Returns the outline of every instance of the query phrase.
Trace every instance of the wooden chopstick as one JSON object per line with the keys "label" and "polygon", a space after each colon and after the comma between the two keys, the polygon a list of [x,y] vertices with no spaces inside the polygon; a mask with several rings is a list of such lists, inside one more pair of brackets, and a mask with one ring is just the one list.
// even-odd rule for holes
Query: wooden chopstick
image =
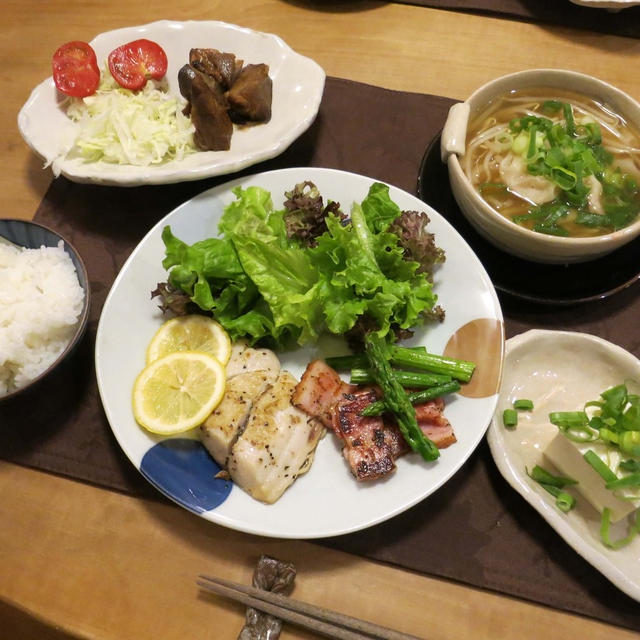
{"label": "wooden chopstick", "polygon": [[216,577],[200,575],[197,584],[207,590],[227,597],[292,623],[310,629],[335,640],[420,640],[419,638],[383,627],[372,623],[293,599],[286,596]]}

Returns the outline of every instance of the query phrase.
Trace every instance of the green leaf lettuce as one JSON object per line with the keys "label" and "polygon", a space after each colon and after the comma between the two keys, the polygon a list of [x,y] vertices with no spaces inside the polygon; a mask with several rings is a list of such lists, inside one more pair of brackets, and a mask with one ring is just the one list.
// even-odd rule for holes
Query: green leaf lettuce
{"label": "green leaf lettuce", "polygon": [[210,312],[227,330],[233,340],[245,336],[252,342],[263,340],[278,344],[294,341],[300,345],[315,342],[323,331],[341,335],[352,328],[360,317],[365,315],[383,337],[394,327],[406,329],[423,323],[437,301],[426,273],[419,273],[419,263],[408,259],[397,235],[387,230],[402,212],[390,198],[386,184],[374,183],[364,201],[353,205],[350,220],[346,223],[332,213],[327,214],[327,231],[318,237],[316,246],[310,248],[287,236],[283,210],[274,210],[270,193],[259,187],[235,188],[236,199],[226,207],[219,224],[220,237],[203,240],[188,246],[173,235],[169,227],[164,228],[162,236],[167,251],[162,265],[169,270],[169,281],[172,286],[185,292],[202,309]]}

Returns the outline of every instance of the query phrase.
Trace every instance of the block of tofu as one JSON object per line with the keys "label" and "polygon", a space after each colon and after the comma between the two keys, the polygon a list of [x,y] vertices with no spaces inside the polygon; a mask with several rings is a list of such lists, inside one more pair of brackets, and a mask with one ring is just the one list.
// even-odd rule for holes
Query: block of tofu
{"label": "block of tofu", "polygon": [[228,461],[228,470],[233,481],[255,498],[267,503],[274,503],[294,481],[297,477],[309,470],[312,463],[317,445],[325,430],[320,421],[307,415],[291,403],[291,397],[297,381],[289,372],[282,370],[275,381],[254,403],[244,430],[233,446]]}
{"label": "block of tofu", "polygon": [[[611,511],[611,522],[617,522],[640,507],[640,499],[632,500],[619,499],[611,490],[606,489],[604,480],[583,458],[584,453],[589,450],[593,450],[611,469],[615,474],[622,458],[618,452],[608,447],[603,442],[590,442],[584,443],[574,442],[559,431],[543,451],[543,456],[547,460],[563,474],[578,481],[575,487],[586,500],[596,509],[600,512],[607,506]],[[628,491],[621,491],[621,495],[630,495]]]}
{"label": "block of tofu", "polygon": [[277,377],[278,372],[271,370],[257,370],[238,374],[227,380],[224,397],[216,409],[199,428],[200,438],[203,444],[217,463],[223,467],[227,467],[227,460],[233,444],[244,428],[254,403],[257,399]]}

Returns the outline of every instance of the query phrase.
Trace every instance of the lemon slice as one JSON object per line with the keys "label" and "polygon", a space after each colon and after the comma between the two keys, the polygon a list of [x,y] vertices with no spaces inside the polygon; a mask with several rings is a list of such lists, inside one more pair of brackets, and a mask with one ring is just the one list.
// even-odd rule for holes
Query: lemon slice
{"label": "lemon slice", "polygon": [[134,417],[141,426],[154,433],[166,435],[181,433],[202,424],[222,400],[225,389],[225,369],[217,359],[209,354],[190,351],[180,351],[161,357],[145,367],[134,383],[132,399]]}
{"label": "lemon slice", "polygon": [[231,349],[231,343],[228,335],[221,325],[211,318],[200,315],[188,315],[174,318],[162,324],[147,347],[146,358],[147,364],[170,353],[182,351],[197,351],[207,353],[215,357],[222,365],[226,365],[230,357]]}

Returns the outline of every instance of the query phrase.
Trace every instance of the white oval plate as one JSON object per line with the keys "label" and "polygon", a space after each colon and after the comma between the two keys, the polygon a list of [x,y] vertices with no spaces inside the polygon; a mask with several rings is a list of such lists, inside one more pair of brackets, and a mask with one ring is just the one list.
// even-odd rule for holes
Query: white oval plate
{"label": "white oval plate", "polygon": [[[630,391],[638,393],[640,389],[640,360],[620,347],[590,334],[559,331],[531,330],[507,340],[503,377],[497,409],[488,432],[488,443],[498,468],[509,484],[527,500],[567,543],[620,589],[636,600],[640,600],[640,538],[636,538],[629,546],[616,551],[610,550],[601,543],[599,534],[600,514],[578,496],[577,507],[566,515],[555,507],[554,498],[528,477],[525,470],[539,464],[543,467],[542,452],[557,430],[548,420],[549,412],[581,409],[587,401],[597,399],[602,391],[626,380]],[[531,412],[519,412],[519,423],[515,429],[506,429],[502,422],[502,412],[517,398],[533,399],[535,409]],[[618,523],[615,536],[622,536],[627,523]]]}
{"label": "white oval plate", "polygon": [[[160,184],[194,180],[234,172],[280,154],[313,123],[318,111],[324,89],[325,73],[316,62],[295,52],[280,37],[217,21],[194,21],[180,22],[163,20],[142,26],[123,28],[98,35],[91,43],[95,50],[101,69],[109,53],[119,45],[142,37],[157,41],[165,50],[168,57],[167,78],[170,92],[179,95],[177,78],[178,70],[188,62],[189,50],[194,47],[209,47],[232,53],[247,63],[267,63],[273,83],[272,118],[268,123],[251,127],[235,127],[229,151],[196,152],[183,159],[146,167],[98,162],[87,163],[78,158],[61,160],[57,165],[63,175],[76,182],[130,186],[146,184]],[[79,126],[67,117],[53,81],[50,77],[35,88],[18,115],[18,127],[24,139],[33,150],[49,162],[71,147]]]}
{"label": "white oval plate", "polygon": [[[297,480],[274,505],[264,505],[228,482],[213,479],[217,470],[198,441],[179,438],[172,442],[155,437],[135,424],[131,407],[131,390],[136,376],[144,366],[146,346],[163,320],[156,300],[150,300],[150,291],[167,278],[161,263],[165,253],[160,231],[168,224],[175,235],[189,244],[215,235],[222,209],[233,200],[232,187],[257,185],[271,191],[275,207],[281,207],[284,191],[305,180],[312,180],[326,199],[339,200],[345,212],[365,197],[374,179],[331,169],[297,168],[268,172],[238,179],[207,191],[181,205],[155,225],[135,249],[119,273],[106,300],[97,331],[95,358],[98,385],[106,415],[118,442],[133,464],[163,493],[186,508],[217,524],[251,533],[284,538],[307,538],[331,536],[365,528],[398,514],[432,493],[457,471],[474,450],[485,433],[497,402],[504,343],[502,314],[494,288],[475,254],[447,221],[416,198],[392,186],[389,195],[404,210],[427,210],[438,244],[445,249],[448,258],[435,275],[435,289],[446,312],[446,321],[414,336],[414,343],[428,343],[429,349],[440,354],[462,339],[465,354],[479,363],[465,397],[459,394],[448,400],[445,413],[453,425],[459,442],[444,450],[436,463],[426,464],[413,454],[402,457],[393,476],[372,484],[358,483],[352,478],[333,435],[328,433],[319,444],[311,470]],[[298,378],[314,355],[347,353],[341,340],[334,339],[313,347],[278,353],[283,366]],[[179,450],[167,451],[173,445]]]}

